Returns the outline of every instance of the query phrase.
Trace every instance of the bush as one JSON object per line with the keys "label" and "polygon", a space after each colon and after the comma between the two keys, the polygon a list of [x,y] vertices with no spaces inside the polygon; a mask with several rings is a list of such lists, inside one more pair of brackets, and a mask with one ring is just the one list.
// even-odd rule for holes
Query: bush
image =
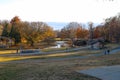
{"label": "bush", "polygon": [[75,42],[74,40],[74,45],[77,46],[83,46],[87,44],[88,43],[84,40],[76,40]]}

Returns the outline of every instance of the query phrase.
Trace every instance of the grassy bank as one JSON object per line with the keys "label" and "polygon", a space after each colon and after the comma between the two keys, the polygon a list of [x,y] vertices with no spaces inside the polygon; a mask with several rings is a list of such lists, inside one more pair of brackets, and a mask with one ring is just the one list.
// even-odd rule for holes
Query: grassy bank
{"label": "grassy bank", "polygon": [[22,55],[18,54],[1,54],[0,57],[0,62],[12,61],[17,60],[30,59],[48,59],[57,58],[55,59],[60,58],[65,58],[76,57],[88,55],[93,54],[101,53],[103,51],[101,50],[83,50],[74,52],[61,53],[47,54],[43,54],[33,55],[25,54],[27,55],[22,54],[24,55],[20,54]]}

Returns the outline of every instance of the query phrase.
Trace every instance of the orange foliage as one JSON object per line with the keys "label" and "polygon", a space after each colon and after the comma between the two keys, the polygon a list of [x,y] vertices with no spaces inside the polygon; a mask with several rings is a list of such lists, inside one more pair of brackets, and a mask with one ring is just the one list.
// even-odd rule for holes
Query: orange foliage
{"label": "orange foliage", "polygon": [[20,21],[19,17],[17,16],[13,17],[13,19],[9,22],[13,24],[15,23],[19,23]]}
{"label": "orange foliage", "polygon": [[88,30],[84,29],[79,27],[78,29],[77,27],[76,36],[78,38],[86,38],[88,34]]}
{"label": "orange foliage", "polygon": [[98,27],[96,27],[94,31],[94,38],[98,38],[102,36],[101,35]]}
{"label": "orange foliage", "polygon": [[52,28],[49,27],[45,29],[47,30],[44,32],[44,37],[55,37],[55,34]]}

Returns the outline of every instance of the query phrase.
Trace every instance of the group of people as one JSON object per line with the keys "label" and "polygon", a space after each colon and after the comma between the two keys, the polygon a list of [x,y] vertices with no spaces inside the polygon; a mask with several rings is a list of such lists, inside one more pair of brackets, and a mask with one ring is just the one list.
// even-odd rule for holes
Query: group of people
{"label": "group of people", "polygon": [[108,49],[105,50],[105,55],[109,54],[110,52],[110,50]]}

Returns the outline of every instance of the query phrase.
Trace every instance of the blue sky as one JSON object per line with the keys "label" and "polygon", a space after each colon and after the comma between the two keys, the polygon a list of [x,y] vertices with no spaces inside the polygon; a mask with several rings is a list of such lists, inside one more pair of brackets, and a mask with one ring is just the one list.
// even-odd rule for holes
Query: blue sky
{"label": "blue sky", "polygon": [[[105,19],[118,14],[120,11],[120,0],[115,0],[110,2],[106,0],[0,0],[0,9],[1,11],[0,16],[0,20],[6,20],[4,19],[10,20],[15,16],[19,16],[21,20],[26,21],[35,21],[52,22],[61,22],[65,23],[72,22],[84,23],[91,22],[98,23],[102,23],[104,20]],[[54,26],[52,27],[63,26],[60,24],[54,24],[56,25],[49,23]]]}
{"label": "blue sky", "polygon": [[0,5],[4,5],[13,3],[15,0],[0,0]]}
{"label": "blue sky", "polygon": [[70,23],[68,22],[46,22],[46,23],[54,28],[54,30],[59,30],[66,26],[66,25]]}

